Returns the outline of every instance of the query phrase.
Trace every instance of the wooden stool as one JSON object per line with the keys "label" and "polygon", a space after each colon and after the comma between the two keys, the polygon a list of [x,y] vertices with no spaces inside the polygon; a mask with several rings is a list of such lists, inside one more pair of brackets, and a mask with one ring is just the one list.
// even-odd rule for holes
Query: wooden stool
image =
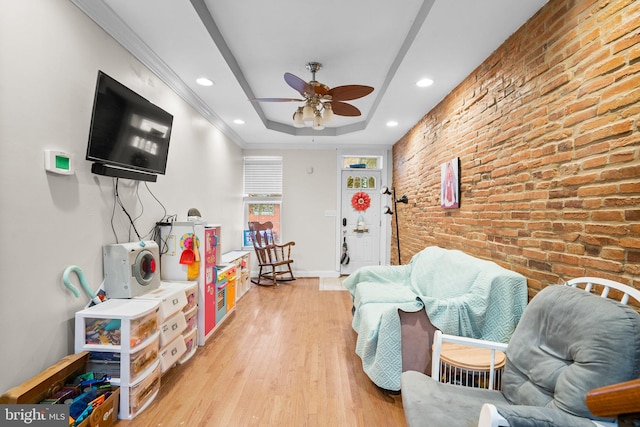
{"label": "wooden stool", "polygon": [[[442,344],[441,355],[441,367],[440,369],[442,382],[477,388],[489,388],[490,372],[491,350],[484,348],[479,348],[458,344],[446,342]],[[501,351],[496,351],[494,366],[495,366],[494,390],[499,390],[501,387],[501,375],[506,362],[506,355]]]}

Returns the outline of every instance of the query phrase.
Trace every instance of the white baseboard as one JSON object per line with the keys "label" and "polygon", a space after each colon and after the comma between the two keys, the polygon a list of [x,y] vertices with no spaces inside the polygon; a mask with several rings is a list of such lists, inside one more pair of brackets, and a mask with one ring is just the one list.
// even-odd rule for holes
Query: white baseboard
{"label": "white baseboard", "polygon": [[[340,273],[336,271],[298,271],[294,270],[294,276],[299,278],[308,277],[315,277],[324,278],[322,277],[331,278],[336,278],[340,277]],[[259,271],[251,271],[251,277],[257,277]]]}

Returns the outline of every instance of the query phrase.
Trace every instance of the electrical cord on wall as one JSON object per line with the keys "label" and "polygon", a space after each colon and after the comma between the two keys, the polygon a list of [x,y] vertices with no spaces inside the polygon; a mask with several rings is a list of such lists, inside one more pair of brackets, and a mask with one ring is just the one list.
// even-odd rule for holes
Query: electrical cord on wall
{"label": "electrical cord on wall", "polygon": [[156,223],[153,227],[147,234],[148,237],[150,234],[155,241],[158,236],[159,239],[159,235],[157,236],[156,235],[158,227],[157,226],[158,223],[173,222],[177,220],[177,214],[167,215],[167,211],[165,206],[162,203],[151,191],[149,187],[147,182],[144,182],[146,188],[149,193],[158,203],[162,207],[163,211],[163,217],[158,221]]}
{"label": "electrical cord on wall", "polygon": [[[141,210],[140,214],[133,219],[129,228],[128,235],[129,241],[131,241],[131,231],[132,227],[136,220],[137,220],[143,215],[144,211],[144,206],[140,197],[139,192],[139,181],[136,181],[135,194],[138,201],[141,207]],[[144,237],[139,237],[139,240],[144,240]]]}
{"label": "electrical cord on wall", "polygon": [[151,191],[148,186],[147,182],[144,182],[145,185],[149,193],[158,203],[163,209],[164,213],[163,217],[154,225],[152,229],[147,235],[151,235],[153,241],[160,242],[159,247],[159,251],[160,255],[168,253],[169,248],[168,244],[167,239],[162,239],[160,231],[160,224],[170,224],[171,226],[168,236],[172,234],[171,232],[172,230],[173,222],[177,221],[177,214],[168,215],[165,207],[162,203]]}
{"label": "electrical cord on wall", "polygon": [[[167,240],[162,238],[161,236],[159,224],[164,224],[169,223],[173,226],[173,222],[177,221],[177,214],[168,215],[165,207],[162,203],[151,191],[148,186],[147,182],[144,182],[145,185],[149,193],[158,203],[162,207],[164,212],[163,216],[152,228],[147,234],[147,236],[151,236],[151,239],[159,243],[159,251],[160,255],[168,253],[169,248]],[[167,235],[171,235],[171,231]]]}
{"label": "electrical cord on wall", "polygon": [[[157,223],[153,230],[153,238],[156,242],[160,242],[159,247],[159,254],[162,255],[168,253],[169,248],[168,243],[168,239],[162,239],[160,229],[160,224],[162,223]],[[167,236],[172,236],[173,221],[169,221],[170,228]]]}
{"label": "electrical cord on wall", "polygon": [[[114,189],[114,212],[115,210],[115,204],[117,203],[128,218],[131,225],[138,239],[139,240],[143,240],[142,239],[136,228],[133,220],[123,204],[120,198],[118,191],[119,182],[119,178],[115,178]],[[115,235],[115,229],[113,223],[113,213],[112,215],[112,222],[111,220],[112,229]],[[116,243],[118,243],[118,239],[116,234]]]}
{"label": "electrical cord on wall", "polygon": [[113,178],[114,197],[114,201],[113,206],[110,223],[112,231],[113,231],[116,243],[119,243],[118,237],[115,229],[114,224],[115,209],[116,205],[115,198],[117,193],[116,188],[116,184],[117,178]]}
{"label": "electrical cord on wall", "polygon": [[[144,183],[147,190],[152,197],[156,200],[163,210],[163,217],[143,236],[140,235],[135,225],[135,221],[142,217],[144,210],[144,205],[139,193],[139,181],[136,182],[136,197],[141,207],[141,213],[134,218],[133,219],[126,209],[119,195],[119,178],[114,178],[114,203],[111,218],[111,227],[117,243],[120,243],[115,228],[114,221],[116,209],[116,205],[118,204],[129,220],[130,225],[129,227],[128,238],[131,242],[131,230],[133,229],[139,241],[141,241],[150,236],[153,241],[161,241],[158,224],[161,223],[172,223],[177,220],[177,214],[167,215],[166,207],[163,204],[153,193],[146,182]],[[166,241],[162,241],[162,253],[166,253],[168,250],[168,245]]]}

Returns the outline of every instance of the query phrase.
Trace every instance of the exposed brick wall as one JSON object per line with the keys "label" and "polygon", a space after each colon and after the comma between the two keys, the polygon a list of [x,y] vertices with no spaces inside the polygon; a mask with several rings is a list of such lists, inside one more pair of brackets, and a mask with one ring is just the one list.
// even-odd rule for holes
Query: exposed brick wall
{"label": "exposed brick wall", "polygon": [[[399,141],[393,146],[393,182],[398,196],[407,194],[410,204],[397,206],[403,263],[429,244],[462,250],[472,255],[492,260],[527,277],[530,297],[547,284],[578,276],[595,276],[613,279],[640,288],[640,0],[551,0]],[[461,178],[461,208],[452,210],[440,208],[440,163],[460,156]],[[391,260],[397,264],[395,236],[393,229]]]}

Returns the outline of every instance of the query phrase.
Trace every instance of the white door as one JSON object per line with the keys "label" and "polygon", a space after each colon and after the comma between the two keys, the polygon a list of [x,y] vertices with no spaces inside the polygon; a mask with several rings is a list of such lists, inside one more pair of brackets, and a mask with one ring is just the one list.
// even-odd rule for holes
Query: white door
{"label": "white door", "polygon": [[[380,264],[381,208],[380,180],[381,174],[380,170],[362,169],[349,169],[342,171],[341,180],[341,191],[342,209],[340,221],[342,228],[340,243],[341,247],[341,256],[340,273],[346,276],[362,266]],[[345,243],[348,262],[345,257]]]}

